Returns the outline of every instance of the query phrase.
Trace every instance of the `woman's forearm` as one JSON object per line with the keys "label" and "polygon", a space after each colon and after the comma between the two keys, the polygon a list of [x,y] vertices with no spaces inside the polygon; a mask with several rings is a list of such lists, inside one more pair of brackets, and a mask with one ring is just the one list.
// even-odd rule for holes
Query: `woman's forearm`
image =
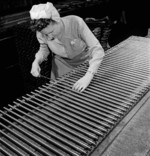
{"label": "woman's forearm", "polygon": [[97,71],[100,66],[102,61],[104,57],[105,56],[104,51],[101,47],[97,46],[93,49],[93,50],[91,54],[92,57],[91,58],[89,61],[89,67],[87,71],[88,72],[90,72],[94,75]]}
{"label": "woman's forearm", "polygon": [[42,54],[38,53],[36,53],[35,58],[35,60],[33,61],[35,61],[39,64],[41,64],[43,62],[44,58]]}

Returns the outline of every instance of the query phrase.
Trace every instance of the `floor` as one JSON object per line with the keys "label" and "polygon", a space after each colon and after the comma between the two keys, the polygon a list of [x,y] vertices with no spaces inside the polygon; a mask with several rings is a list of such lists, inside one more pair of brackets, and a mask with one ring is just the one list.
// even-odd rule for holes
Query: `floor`
{"label": "floor", "polygon": [[145,96],[134,108],[121,122],[113,131],[107,139],[105,139],[104,143],[99,146],[94,152],[91,156],[150,156],[150,108],[150,92],[148,92]]}

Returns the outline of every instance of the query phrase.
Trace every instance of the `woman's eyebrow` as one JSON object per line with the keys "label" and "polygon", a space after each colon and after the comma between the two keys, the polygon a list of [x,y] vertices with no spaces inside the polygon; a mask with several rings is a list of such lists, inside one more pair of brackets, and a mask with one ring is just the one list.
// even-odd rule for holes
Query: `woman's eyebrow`
{"label": "woman's eyebrow", "polygon": [[45,35],[48,35],[52,33],[54,31],[50,31],[52,32],[45,33]]}
{"label": "woman's eyebrow", "polygon": [[47,33],[49,34],[53,32],[53,30],[49,32]]}

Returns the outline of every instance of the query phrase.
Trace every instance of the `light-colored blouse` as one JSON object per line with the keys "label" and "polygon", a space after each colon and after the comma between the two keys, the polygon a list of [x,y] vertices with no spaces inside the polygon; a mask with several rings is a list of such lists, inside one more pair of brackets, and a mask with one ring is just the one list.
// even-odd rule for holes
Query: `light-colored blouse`
{"label": "light-colored blouse", "polygon": [[[64,26],[64,30],[62,33],[61,39],[59,39],[49,40],[49,38],[43,34],[39,32],[36,33],[37,37],[38,40],[40,44],[40,48],[38,52],[36,53],[36,57],[38,57],[42,58],[42,60],[46,59],[50,52],[48,48],[48,46],[51,50],[51,51],[65,60],[65,58],[66,58],[71,61],[71,60],[74,61],[74,58],[78,58],[78,62],[84,62],[85,60],[89,60],[89,68],[88,70],[95,73],[97,71],[104,56],[104,51],[101,45],[98,40],[91,31],[87,25],[82,18],[74,15],[70,15],[61,18],[62,22]],[[80,56],[82,57],[77,57]]]}

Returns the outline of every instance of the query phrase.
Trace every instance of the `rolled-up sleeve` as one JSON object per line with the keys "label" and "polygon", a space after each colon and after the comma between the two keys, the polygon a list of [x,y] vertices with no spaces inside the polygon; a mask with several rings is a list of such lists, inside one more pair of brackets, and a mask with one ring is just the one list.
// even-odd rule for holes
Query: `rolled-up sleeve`
{"label": "rolled-up sleeve", "polygon": [[39,49],[35,56],[35,57],[41,61],[41,62],[47,59],[48,56],[50,52],[48,46],[45,41],[44,38],[43,38],[41,33],[39,32],[37,32],[36,35],[38,41],[40,45]]}
{"label": "rolled-up sleeve", "polygon": [[91,59],[89,61],[89,66],[88,71],[91,71],[92,73],[96,73],[98,69],[105,54],[104,55],[104,51],[99,41],[98,40],[89,28],[82,18],[79,18],[79,35],[81,35],[80,37],[84,40],[88,47],[89,51],[91,55]]}

